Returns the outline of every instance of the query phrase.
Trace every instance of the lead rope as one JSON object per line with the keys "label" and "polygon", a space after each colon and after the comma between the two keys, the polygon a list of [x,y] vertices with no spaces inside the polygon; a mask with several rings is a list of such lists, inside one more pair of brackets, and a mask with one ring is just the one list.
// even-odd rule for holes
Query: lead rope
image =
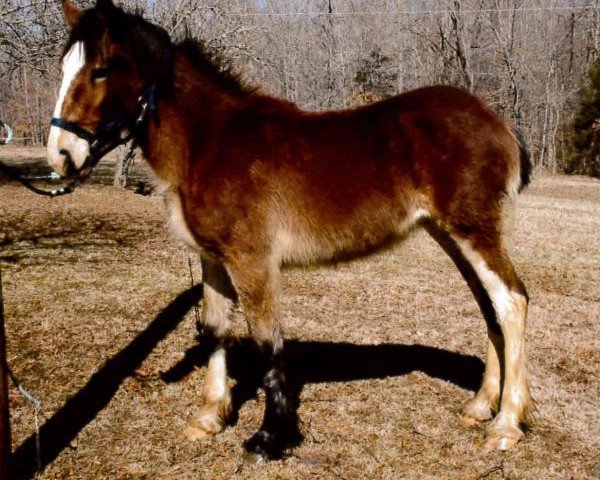
{"label": "lead rope", "polygon": [[36,194],[53,198],[58,196],[73,193],[76,182],[73,182],[63,187],[51,190],[45,190],[37,187],[32,184],[32,181],[44,180],[48,181],[57,180],[56,174],[51,174],[44,176],[40,175],[32,177],[29,177],[21,175],[16,168],[7,165],[0,160],[0,171],[4,171],[8,177],[22,184],[27,189]]}
{"label": "lead rope", "polygon": [[[57,189],[49,190],[42,189],[37,187],[32,184],[32,181],[52,181],[59,178],[56,173],[53,172],[47,175],[27,176],[22,175],[13,167],[7,165],[0,160],[0,171],[3,171],[12,179],[19,182],[25,187],[36,194],[53,198],[59,196],[72,193],[77,185],[77,181],[72,182],[63,187]],[[137,143],[132,141],[128,152],[123,161],[123,165],[128,165],[135,156],[137,148]]]}
{"label": "lead rope", "polygon": [[[26,177],[22,175],[14,168],[7,165],[0,161],[0,170],[4,171],[10,178],[19,182],[28,189],[34,193],[45,196],[54,197],[70,193],[74,191],[75,183],[69,184],[67,186],[52,190],[45,190],[34,186],[31,182],[38,180],[53,180],[57,179],[56,174],[52,173],[48,175],[41,175]],[[17,390],[34,408],[35,437],[36,455],[36,472],[40,472],[42,468],[41,445],[40,425],[39,418],[41,410],[42,401],[29,392],[19,381],[8,364],[6,366],[9,377]],[[129,150],[123,162],[124,165],[128,166],[135,156],[137,146],[136,142],[132,140]],[[12,131],[9,126],[0,121],[0,128],[4,128],[8,131],[6,139],[0,139],[0,145],[6,145],[12,138]],[[2,277],[0,272],[0,307],[3,311]],[[195,306],[196,320],[197,325],[199,325],[199,315],[197,303]],[[189,263],[192,287],[194,283],[190,256]],[[142,109],[145,114],[146,105]]]}
{"label": "lead rope", "polygon": [[[25,399],[33,405],[34,409],[34,417],[36,436],[35,435],[36,441],[35,443],[36,447],[36,471],[38,472],[42,470],[41,449],[39,419],[39,415],[41,411],[41,401],[22,386],[7,363],[6,359],[6,369],[11,380],[18,391]],[[2,286],[2,282],[1,269],[0,272],[0,315],[4,310],[4,304]]]}
{"label": "lead rope", "polygon": [[7,364],[7,370],[10,378],[16,388],[19,392],[27,401],[33,405],[34,409],[35,435],[36,457],[36,471],[39,472],[42,470],[41,447],[39,417],[41,410],[41,400],[40,400],[23,387],[14,374],[9,366]]}
{"label": "lead rope", "polygon": [[[138,99],[140,110],[131,128],[125,124],[123,116],[119,117],[112,122],[103,125],[94,132],[88,132],[72,122],[68,122],[61,118],[52,118],[51,125],[67,130],[86,140],[90,143],[90,153],[79,170],[91,169],[99,162],[102,157],[117,146],[124,144],[131,140],[130,149],[123,162],[125,166],[134,158],[137,145],[135,138],[135,131],[140,128],[145,121],[148,111],[156,111],[156,86],[152,85],[144,90]],[[16,168],[7,165],[0,161],[0,171],[4,171],[10,178],[17,181],[34,193],[52,198],[58,196],[72,193],[81,182],[77,179],[71,180],[68,184],[60,188],[52,190],[45,190],[32,185],[32,180],[53,180],[57,178],[51,174],[47,176],[36,176],[32,178],[21,175]],[[115,142],[102,145],[101,142],[106,135],[114,133],[118,134],[117,129],[130,128],[129,135]],[[0,145],[6,145],[12,138],[12,131],[9,126],[0,121],[0,129],[4,128],[7,132],[7,139],[0,139]]]}
{"label": "lead rope", "polygon": [[[52,197],[63,195],[72,192],[75,185],[71,183],[61,188],[53,190],[44,190],[36,187],[30,182],[40,180],[56,180],[60,178],[57,174],[53,172],[48,175],[42,175],[26,177],[22,175],[14,168],[7,165],[0,161],[0,170],[6,173],[8,177],[19,182],[28,189],[33,192],[40,195]],[[10,126],[0,120],[0,130],[3,129],[8,133],[5,138],[0,139],[0,145],[7,145],[13,138],[13,132]]]}
{"label": "lead rope", "polygon": [[[42,468],[40,432],[39,419],[39,415],[41,411],[41,401],[22,386],[14,374],[6,359],[3,359],[6,363],[6,370],[11,380],[21,395],[34,406],[34,419],[36,435],[36,439],[35,443],[36,447],[36,472],[40,472]],[[0,145],[6,145],[13,139],[13,132],[9,125],[1,121],[0,122],[0,129],[4,129],[7,133],[6,138],[0,139]],[[0,270],[0,315],[3,315],[4,309],[1,268]],[[6,171],[5,165],[0,162],[1,169]]]}

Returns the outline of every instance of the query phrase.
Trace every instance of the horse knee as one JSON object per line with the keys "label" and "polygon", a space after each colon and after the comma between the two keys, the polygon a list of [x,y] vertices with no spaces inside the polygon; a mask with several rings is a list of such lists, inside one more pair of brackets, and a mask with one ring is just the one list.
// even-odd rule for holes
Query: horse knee
{"label": "horse knee", "polygon": [[227,271],[221,263],[208,258],[202,257],[201,260],[203,277],[204,293],[204,301],[201,321],[203,326],[210,330],[210,332],[219,338],[225,335],[230,325],[230,316],[232,307],[237,299],[237,295],[232,285]]}

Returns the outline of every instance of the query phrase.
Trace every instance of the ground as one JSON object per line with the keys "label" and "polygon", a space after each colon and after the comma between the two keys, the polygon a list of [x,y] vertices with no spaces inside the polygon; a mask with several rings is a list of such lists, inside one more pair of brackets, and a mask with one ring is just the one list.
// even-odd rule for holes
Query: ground
{"label": "ground", "polygon": [[[195,282],[202,278],[198,260],[165,231],[160,198],[93,183],[71,195],[52,200],[33,195],[17,185],[0,181],[0,249],[9,363],[21,383],[42,400],[40,415],[42,479],[351,479],[362,478],[385,479],[567,479],[600,478],[599,372],[600,368],[600,182],[589,178],[539,175],[520,198],[511,255],[531,295],[527,337],[532,392],[537,402],[537,421],[513,451],[483,454],[484,425],[461,418],[461,405],[473,394],[481,377],[485,347],[485,324],[468,289],[453,264],[424,232],[417,232],[397,248],[365,259],[332,267],[290,270],[284,274],[283,320],[291,371],[301,388],[299,413],[304,441],[282,460],[254,466],[243,458],[242,440],[250,436],[260,424],[264,396],[252,387],[252,358],[244,338],[232,346],[231,365],[239,416],[221,435],[193,442],[183,434],[187,422],[198,411],[206,352],[196,338],[193,307],[199,289],[190,289],[190,259]],[[34,409],[12,386],[10,390],[14,456],[21,478],[33,478],[36,466]],[[246,335],[242,312],[235,312],[235,332]],[[4,150],[4,156],[16,158],[18,152]],[[37,156],[27,150],[22,158]]]}

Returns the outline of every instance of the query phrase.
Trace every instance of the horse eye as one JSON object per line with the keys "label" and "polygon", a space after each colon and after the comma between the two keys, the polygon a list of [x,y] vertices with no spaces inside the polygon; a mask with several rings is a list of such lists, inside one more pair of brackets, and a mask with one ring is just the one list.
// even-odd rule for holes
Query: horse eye
{"label": "horse eye", "polygon": [[101,68],[96,68],[92,70],[91,75],[91,79],[94,80],[100,80],[105,79],[108,75],[110,70],[106,67],[99,67]]}

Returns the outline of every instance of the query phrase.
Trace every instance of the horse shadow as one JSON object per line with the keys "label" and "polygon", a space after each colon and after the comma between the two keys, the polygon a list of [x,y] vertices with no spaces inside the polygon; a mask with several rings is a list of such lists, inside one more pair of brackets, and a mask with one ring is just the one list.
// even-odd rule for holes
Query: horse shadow
{"label": "horse shadow", "polygon": [[[343,342],[321,342],[292,340],[286,340],[284,348],[286,372],[292,402],[297,406],[304,385],[311,383],[324,383],[371,379],[380,379],[392,376],[401,376],[419,370],[431,377],[448,381],[464,389],[475,391],[480,383],[485,365],[478,357],[417,344],[410,345],[389,343],[374,345],[360,345]],[[253,341],[247,337],[230,341],[227,350],[228,376],[236,381],[232,391],[232,418],[228,419],[231,426],[237,422],[239,410],[246,401],[256,397],[257,391],[261,386],[261,372],[258,367],[262,364],[260,354]],[[206,365],[214,346],[214,338],[200,334],[196,345],[187,350],[183,358],[168,370],[161,374],[161,378],[168,383],[179,382],[196,369]]]}
{"label": "horse shadow", "polygon": [[[285,356],[290,393],[297,404],[302,388],[308,383],[339,382],[400,376],[415,371],[420,371],[430,376],[448,381],[462,388],[474,391],[479,385],[484,365],[478,357],[427,346],[397,344],[359,345],[342,342],[312,342],[289,340],[285,342]],[[39,429],[40,456],[37,455],[36,435],[32,434],[13,452],[12,461],[15,478],[21,480],[30,479],[52,462],[109,403],[124,380],[133,374],[161,340],[176,328],[188,312],[202,297],[202,286],[198,285],[181,293],[140,333],[126,346],[103,365],[80,390],[67,400]],[[233,413],[231,424],[237,423],[239,409],[244,403],[255,396],[261,383],[259,353],[250,339],[244,338],[230,341],[227,360],[229,375],[237,381],[232,391]],[[214,339],[200,334],[196,345],[187,350],[183,358],[160,376],[165,383],[180,382],[196,368],[206,364],[214,346]]]}

